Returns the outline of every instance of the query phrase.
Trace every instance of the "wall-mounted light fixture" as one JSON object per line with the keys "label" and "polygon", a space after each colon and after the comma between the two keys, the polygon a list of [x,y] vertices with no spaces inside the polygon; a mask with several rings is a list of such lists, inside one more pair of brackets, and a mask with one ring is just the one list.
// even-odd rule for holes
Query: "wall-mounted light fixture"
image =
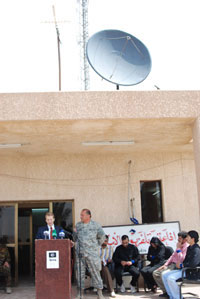
{"label": "wall-mounted light fixture", "polygon": [[6,143],[2,143],[1,145],[0,143],[0,148],[18,148],[22,146],[24,145],[19,143],[15,144],[11,144],[13,143],[8,144]]}
{"label": "wall-mounted light fixture", "polygon": [[82,145],[87,146],[98,146],[113,145],[133,145],[134,143],[134,141],[132,140],[128,141],[90,141],[82,142]]}

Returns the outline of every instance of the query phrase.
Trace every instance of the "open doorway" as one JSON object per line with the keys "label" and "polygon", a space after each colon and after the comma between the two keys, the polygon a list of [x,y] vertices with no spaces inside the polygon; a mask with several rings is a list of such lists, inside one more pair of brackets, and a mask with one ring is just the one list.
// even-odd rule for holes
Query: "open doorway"
{"label": "open doorway", "polygon": [[11,269],[13,281],[15,285],[20,281],[34,281],[35,271],[35,237],[39,226],[45,226],[45,214],[47,211],[54,212],[56,220],[55,224],[61,226],[65,232],[72,232],[73,222],[73,200],[61,200],[59,201],[21,202],[9,203],[5,202],[0,204],[0,240],[3,239],[11,255]]}
{"label": "open doorway", "polygon": [[29,205],[25,204],[19,204],[18,211],[18,275],[19,281],[30,280],[30,281],[34,279],[35,267],[35,241],[34,243],[36,233],[39,227],[44,225],[45,213],[49,211],[49,203],[44,203],[42,206],[36,207],[34,203]]}
{"label": "open doorway", "polygon": [[55,202],[31,203],[24,203],[18,205],[18,276],[19,282],[30,281],[34,281],[35,277],[35,238],[39,227],[45,225],[45,216],[46,212],[50,211],[54,212],[55,216],[55,224],[61,227],[70,234],[72,232],[73,222],[73,212],[72,214],[73,206],[73,201],[53,201]]}

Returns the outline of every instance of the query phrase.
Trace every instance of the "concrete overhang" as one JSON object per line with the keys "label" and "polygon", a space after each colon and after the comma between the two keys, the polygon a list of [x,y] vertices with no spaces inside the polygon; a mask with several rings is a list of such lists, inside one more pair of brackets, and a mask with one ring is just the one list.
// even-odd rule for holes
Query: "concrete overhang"
{"label": "concrete overhang", "polygon": [[[19,148],[5,149],[0,149],[0,155],[44,155],[85,154],[107,154],[141,152],[158,152],[169,151],[173,152],[192,151],[193,147],[191,141],[193,123],[200,113],[200,91],[151,91],[147,92],[123,91],[114,91],[112,92],[68,92],[0,94],[0,143],[21,143],[25,145]],[[96,146],[83,146],[81,142],[90,141],[123,141],[125,140],[134,140],[134,145]]]}

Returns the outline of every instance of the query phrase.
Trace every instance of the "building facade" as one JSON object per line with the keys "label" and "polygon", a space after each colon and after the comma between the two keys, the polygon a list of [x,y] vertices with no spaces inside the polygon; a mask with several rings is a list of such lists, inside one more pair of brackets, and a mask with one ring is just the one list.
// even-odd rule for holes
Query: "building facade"
{"label": "building facade", "polygon": [[[0,158],[1,167],[0,180],[1,235],[8,235],[8,242],[15,258],[15,277],[23,271],[33,273],[34,269],[33,259],[35,230],[44,220],[44,211],[51,210],[55,212],[59,224],[63,224],[70,230],[79,219],[79,215],[82,208],[89,208],[92,212],[92,218],[104,225],[122,225],[131,223],[129,218],[131,214],[141,223],[145,221],[145,206],[142,200],[142,189],[145,184],[151,182],[159,183],[159,187],[148,191],[155,197],[159,192],[157,217],[165,222],[172,221],[179,221],[182,229],[187,230],[194,229],[199,230],[200,170],[200,91],[114,91],[112,92],[72,92],[8,94],[0,94]],[[27,252],[29,269],[19,269],[20,259]],[[118,141],[125,143],[121,145],[105,145],[106,141]],[[100,145],[87,145],[92,142],[104,142]],[[126,144],[126,141],[134,141],[134,144]],[[19,147],[8,147],[12,144],[19,145]],[[154,213],[154,208],[149,212]]]}

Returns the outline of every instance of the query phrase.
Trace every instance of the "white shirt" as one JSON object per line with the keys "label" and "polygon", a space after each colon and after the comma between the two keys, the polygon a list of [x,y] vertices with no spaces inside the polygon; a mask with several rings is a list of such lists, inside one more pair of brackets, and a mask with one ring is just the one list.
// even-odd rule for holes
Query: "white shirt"
{"label": "white shirt", "polygon": [[[48,224],[47,226],[48,228],[49,238],[50,240],[50,236],[51,228]],[[55,225],[53,223],[52,228],[52,232],[55,228]]]}
{"label": "white shirt", "polygon": [[113,252],[113,248],[112,246],[108,246],[108,245],[104,248],[101,247],[100,250],[100,255],[101,261],[102,261],[104,266],[107,265],[108,260],[112,260]]}

